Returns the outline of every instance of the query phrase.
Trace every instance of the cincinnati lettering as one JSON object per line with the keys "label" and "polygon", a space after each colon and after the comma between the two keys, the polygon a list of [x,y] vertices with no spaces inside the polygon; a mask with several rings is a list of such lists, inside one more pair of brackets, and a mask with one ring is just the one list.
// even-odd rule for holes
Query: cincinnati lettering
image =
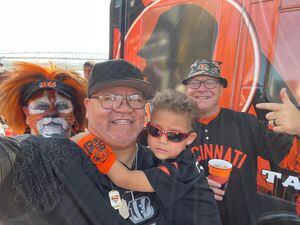
{"label": "cincinnati lettering", "polygon": [[200,145],[192,147],[191,150],[199,162],[200,161],[201,161],[209,159],[222,159],[232,163],[232,165],[240,169],[243,165],[247,157],[247,154],[246,154],[240,150],[229,147],[225,150],[223,145],[204,144],[205,145]]}

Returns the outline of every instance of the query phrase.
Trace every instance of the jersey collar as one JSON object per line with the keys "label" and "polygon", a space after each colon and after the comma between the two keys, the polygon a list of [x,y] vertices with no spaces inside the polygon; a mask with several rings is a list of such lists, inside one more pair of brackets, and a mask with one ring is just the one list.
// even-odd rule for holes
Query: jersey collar
{"label": "jersey collar", "polygon": [[201,120],[201,118],[197,121],[199,122],[205,125],[206,125],[216,118],[219,114],[220,112],[220,107],[218,111],[217,112],[217,113],[214,114],[207,118],[202,118]]}

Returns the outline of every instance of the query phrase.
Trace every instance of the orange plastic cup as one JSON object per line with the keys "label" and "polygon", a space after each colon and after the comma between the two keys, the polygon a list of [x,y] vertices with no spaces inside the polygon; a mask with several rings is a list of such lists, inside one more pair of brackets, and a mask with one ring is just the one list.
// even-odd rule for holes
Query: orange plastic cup
{"label": "orange plastic cup", "polygon": [[208,161],[209,174],[208,178],[217,182],[221,184],[221,189],[225,190],[227,183],[230,177],[230,174],[232,170],[232,164],[229,162],[225,160],[217,159],[212,159]]}

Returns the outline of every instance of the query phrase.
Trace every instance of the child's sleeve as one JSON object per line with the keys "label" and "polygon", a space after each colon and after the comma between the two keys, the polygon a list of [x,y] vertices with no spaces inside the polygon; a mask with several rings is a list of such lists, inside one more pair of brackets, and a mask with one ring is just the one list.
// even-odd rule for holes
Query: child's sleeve
{"label": "child's sleeve", "polygon": [[157,167],[146,170],[144,172],[149,182],[152,186],[158,197],[164,205],[166,207],[174,203],[185,196],[187,192],[189,192],[193,187],[193,183],[200,175],[193,161],[188,163],[182,163],[174,161],[175,162],[166,162],[161,164]]}

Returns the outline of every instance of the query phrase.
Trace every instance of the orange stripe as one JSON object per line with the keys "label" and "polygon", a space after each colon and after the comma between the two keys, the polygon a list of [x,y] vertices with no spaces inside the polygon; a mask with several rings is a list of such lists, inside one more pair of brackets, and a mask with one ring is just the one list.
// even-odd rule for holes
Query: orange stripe
{"label": "orange stripe", "polygon": [[170,176],[170,173],[168,169],[164,166],[159,166],[158,168],[160,169],[168,175]]}
{"label": "orange stripe", "polygon": [[209,123],[218,116],[220,112],[220,107],[218,111],[216,114],[214,114],[207,118],[201,118],[197,121],[199,122],[206,125]]}
{"label": "orange stripe", "polygon": [[172,166],[173,164],[175,168],[178,169],[178,163],[176,162],[172,162]]}

